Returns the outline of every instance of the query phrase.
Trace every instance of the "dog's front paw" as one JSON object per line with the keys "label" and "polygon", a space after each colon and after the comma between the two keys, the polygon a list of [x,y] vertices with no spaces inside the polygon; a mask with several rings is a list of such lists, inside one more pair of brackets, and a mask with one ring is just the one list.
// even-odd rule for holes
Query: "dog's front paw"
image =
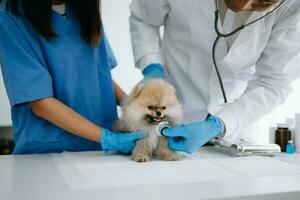
{"label": "dog's front paw", "polygon": [[167,161],[177,161],[181,159],[180,155],[176,153],[169,153],[171,154],[166,154],[162,156],[162,160]]}
{"label": "dog's front paw", "polygon": [[146,162],[150,161],[150,156],[145,154],[133,154],[131,157],[132,160],[138,162]]}

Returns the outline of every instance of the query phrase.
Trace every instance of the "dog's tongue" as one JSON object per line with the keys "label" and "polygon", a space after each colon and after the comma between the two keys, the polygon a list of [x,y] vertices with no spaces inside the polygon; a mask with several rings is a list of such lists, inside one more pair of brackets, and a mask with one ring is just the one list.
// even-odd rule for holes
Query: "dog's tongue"
{"label": "dog's tongue", "polygon": [[161,122],[161,118],[153,118],[155,122]]}

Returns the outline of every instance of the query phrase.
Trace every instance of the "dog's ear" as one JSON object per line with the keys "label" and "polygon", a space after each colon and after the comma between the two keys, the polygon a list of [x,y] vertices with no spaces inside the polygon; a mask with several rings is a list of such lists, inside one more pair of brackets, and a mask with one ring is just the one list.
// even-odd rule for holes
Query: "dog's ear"
{"label": "dog's ear", "polygon": [[141,93],[142,90],[144,86],[144,83],[140,83],[137,85],[136,86],[133,90],[132,92],[133,98],[137,98]]}
{"label": "dog's ear", "polygon": [[172,90],[172,93],[176,94],[176,90],[173,85],[169,84],[168,85],[168,86],[170,90],[171,92]]}
{"label": "dog's ear", "polygon": [[139,84],[135,86],[131,93],[129,95],[127,99],[126,98],[125,108],[126,106],[127,105],[128,105],[141,94],[141,92],[144,86],[144,83],[139,83]]}

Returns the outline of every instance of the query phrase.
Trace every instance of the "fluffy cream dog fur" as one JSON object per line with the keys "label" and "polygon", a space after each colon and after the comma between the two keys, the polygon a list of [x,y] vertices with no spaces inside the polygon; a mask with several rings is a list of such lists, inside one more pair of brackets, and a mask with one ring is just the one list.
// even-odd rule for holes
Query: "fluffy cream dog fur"
{"label": "fluffy cream dog fur", "polygon": [[152,79],[139,84],[133,89],[122,109],[122,116],[120,119],[114,126],[114,131],[141,131],[147,134],[146,138],[139,140],[131,156],[132,160],[139,162],[148,162],[154,155],[163,160],[173,161],[181,159],[177,153],[169,149],[166,138],[161,136],[158,136],[155,130],[156,125],[163,121],[167,121],[173,126],[177,125],[181,121],[182,115],[182,106],[177,97],[174,87],[165,81],[160,79]]}

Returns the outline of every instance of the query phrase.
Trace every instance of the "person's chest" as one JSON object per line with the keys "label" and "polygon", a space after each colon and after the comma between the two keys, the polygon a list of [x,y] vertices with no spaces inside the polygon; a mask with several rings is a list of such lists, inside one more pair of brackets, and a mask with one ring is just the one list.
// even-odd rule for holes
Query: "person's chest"
{"label": "person's chest", "polygon": [[[80,27],[73,14],[69,8],[65,8],[65,6],[61,5],[53,8],[52,17],[52,27],[57,35],[58,36],[48,41],[41,36],[38,37],[39,46],[41,50],[43,58],[42,59],[55,79],[59,80],[63,80],[69,77],[73,80],[77,81],[81,81],[85,76],[89,76],[96,73],[99,69],[99,53],[98,48],[94,48],[90,45],[83,41],[80,34]],[[67,79],[66,82],[70,82]]]}
{"label": "person's chest", "polygon": [[[216,6],[214,0],[187,0],[183,2],[180,0],[169,0],[171,11],[168,15],[166,22],[166,31],[179,41],[186,44],[181,46],[185,48],[185,50],[190,52],[197,48],[207,55],[211,55],[213,44],[217,36],[215,29],[215,14]],[[254,24],[237,33],[232,37],[229,38],[231,44],[228,47],[228,39],[221,38],[217,46],[217,58],[219,62],[227,63],[231,65],[232,68],[243,68],[253,66],[259,58],[266,45],[271,33],[274,22],[274,15],[257,22]],[[244,23],[254,20],[264,15],[267,12],[257,12],[247,13],[243,16],[235,13],[227,9],[224,14],[223,25],[220,19],[219,19],[217,24],[221,32],[228,33]]]}

